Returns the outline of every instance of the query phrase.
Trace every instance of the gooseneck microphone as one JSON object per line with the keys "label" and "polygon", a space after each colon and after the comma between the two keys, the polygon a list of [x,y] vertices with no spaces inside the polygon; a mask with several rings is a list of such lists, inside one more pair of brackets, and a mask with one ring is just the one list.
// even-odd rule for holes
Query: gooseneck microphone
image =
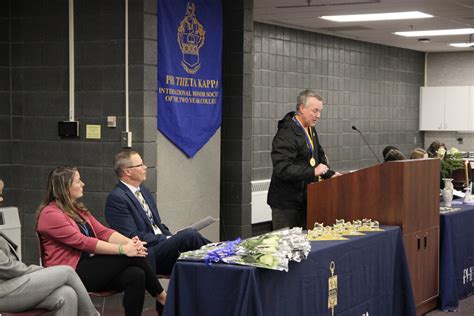
{"label": "gooseneck microphone", "polygon": [[354,130],[358,132],[364,141],[366,145],[367,145],[378,162],[378,163],[382,163],[381,162],[376,154],[373,149],[367,141],[363,134],[362,133],[357,127],[353,125],[352,128]]}

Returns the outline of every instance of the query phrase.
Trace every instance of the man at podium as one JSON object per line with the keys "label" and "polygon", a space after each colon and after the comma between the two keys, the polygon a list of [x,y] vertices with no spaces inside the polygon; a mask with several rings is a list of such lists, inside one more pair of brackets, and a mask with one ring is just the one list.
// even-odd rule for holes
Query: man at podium
{"label": "man at podium", "polygon": [[283,119],[278,122],[278,130],[273,140],[271,153],[273,170],[267,201],[272,210],[272,221],[274,230],[286,227],[301,227],[306,228],[306,206],[307,184],[317,181],[321,178],[327,179],[340,174],[330,170],[325,153],[319,141],[315,128],[316,123],[320,119],[323,108],[323,98],[310,89],[300,92],[297,98],[296,112],[288,112]]}

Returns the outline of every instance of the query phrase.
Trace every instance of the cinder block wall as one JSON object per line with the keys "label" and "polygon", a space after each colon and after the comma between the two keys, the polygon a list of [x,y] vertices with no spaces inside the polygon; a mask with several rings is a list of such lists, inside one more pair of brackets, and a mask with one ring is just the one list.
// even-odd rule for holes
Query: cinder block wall
{"label": "cinder block wall", "polygon": [[317,127],[321,142],[325,150],[332,168],[338,170],[347,170],[363,168],[377,163],[373,156],[358,134],[350,128],[355,124],[365,135],[368,141],[382,160],[382,149],[389,144],[399,147],[407,156],[415,147],[421,147],[423,142],[418,131],[419,111],[419,87],[423,85],[424,67],[424,54],[420,52],[368,43],[315,33],[259,23],[255,23],[254,32],[253,108],[252,119],[252,133],[253,154],[252,180],[271,179],[272,167],[270,154],[272,140],[277,128],[277,123],[286,113],[295,109],[297,92],[307,88],[317,90],[326,99],[322,117]]}
{"label": "cinder block wall", "polygon": [[10,34],[9,17],[9,5],[8,1],[0,1],[0,177],[6,178],[9,169],[5,167],[11,164],[11,153],[12,149],[11,136],[11,119],[10,115],[11,111],[10,92],[10,53],[9,38]]}
{"label": "cinder block wall", "polygon": [[[80,137],[76,139],[61,139],[57,132],[57,122],[68,119],[69,108],[68,79],[68,1],[29,0],[0,1],[0,176],[6,181],[5,199],[7,204],[19,207],[22,226],[23,244],[23,259],[27,262],[37,262],[38,255],[34,230],[36,209],[44,193],[47,175],[53,167],[64,164],[78,166],[86,184],[84,202],[94,215],[103,221],[103,208],[106,196],[117,181],[112,169],[113,156],[121,150],[120,133],[125,130],[124,113],[124,1],[75,1],[75,117],[80,123]],[[152,36],[156,26],[146,22],[150,13],[155,15],[156,7],[151,0],[129,0],[130,78],[130,129],[133,133],[133,149],[143,153],[143,157],[149,168],[148,186],[156,192],[156,134],[148,131],[156,129],[156,67],[144,65],[145,55],[156,53],[156,47],[148,47],[145,38]],[[86,140],[85,135],[86,124],[101,125],[102,138],[98,140]],[[106,119],[108,115],[117,116],[117,128],[106,128]]]}
{"label": "cinder block wall", "polygon": [[223,102],[221,140],[220,208],[221,222],[221,229],[220,233],[221,239],[233,239],[239,236],[244,238],[252,236],[251,217],[251,171],[252,151],[251,147],[252,127],[251,121],[252,117],[252,80],[253,58],[253,0],[237,0],[233,1],[223,1],[223,71]]}

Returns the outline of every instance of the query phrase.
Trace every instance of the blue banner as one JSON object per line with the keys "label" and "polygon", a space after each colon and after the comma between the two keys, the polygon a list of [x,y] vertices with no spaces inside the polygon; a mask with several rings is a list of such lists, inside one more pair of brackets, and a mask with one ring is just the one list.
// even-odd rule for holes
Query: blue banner
{"label": "blue banner", "polygon": [[158,129],[172,142],[189,157],[193,157],[208,141],[215,133],[221,124],[222,104],[221,62],[222,54],[222,11],[221,0],[158,0]]}

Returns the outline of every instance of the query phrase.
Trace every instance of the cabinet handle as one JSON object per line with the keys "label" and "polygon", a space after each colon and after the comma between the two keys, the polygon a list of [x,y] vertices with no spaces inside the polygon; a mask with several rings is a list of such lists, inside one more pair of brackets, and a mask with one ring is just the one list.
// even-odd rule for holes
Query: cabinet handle
{"label": "cabinet handle", "polygon": [[421,240],[418,236],[417,238],[417,250],[419,251],[421,247]]}
{"label": "cabinet handle", "polygon": [[428,248],[427,247],[427,235],[425,235],[424,238],[424,249]]}

